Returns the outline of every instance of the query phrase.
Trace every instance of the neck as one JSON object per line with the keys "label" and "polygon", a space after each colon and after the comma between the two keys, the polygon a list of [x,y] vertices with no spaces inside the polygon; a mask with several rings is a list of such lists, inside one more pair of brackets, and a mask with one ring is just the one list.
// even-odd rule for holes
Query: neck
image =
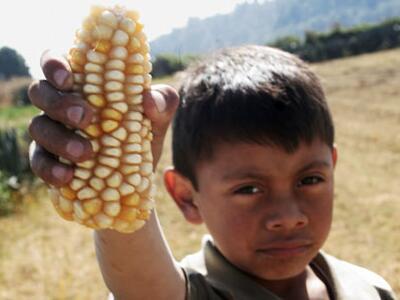
{"label": "neck", "polygon": [[287,300],[295,299],[296,300],[326,299],[329,299],[327,289],[325,285],[321,279],[317,277],[317,276],[311,268],[312,267],[307,267],[302,273],[294,277],[286,279],[280,280],[268,280],[256,279],[259,283],[272,292],[281,298]]}

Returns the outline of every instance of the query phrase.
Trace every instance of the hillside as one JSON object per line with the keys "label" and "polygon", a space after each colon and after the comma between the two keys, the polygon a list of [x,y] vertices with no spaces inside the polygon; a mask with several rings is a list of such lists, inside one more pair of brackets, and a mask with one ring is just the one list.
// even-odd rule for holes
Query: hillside
{"label": "hillside", "polygon": [[286,35],[294,35],[301,36],[306,30],[325,31],[338,23],[345,27],[351,26],[362,23],[373,23],[380,22],[390,17],[399,16],[400,12],[400,1],[396,0],[306,0],[302,1],[294,0],[275,0],[271,1],[255,1],[238,5],[232,13],[223,15],[218,15],[204,19],[190,18],[186,27],[173,30],[170,34],[162,36],[151,42],[153,56],[162,53],[173,53],[179,55],[205,53],[220,47],[251,43],[262,44],[273,41],[277,38]]}

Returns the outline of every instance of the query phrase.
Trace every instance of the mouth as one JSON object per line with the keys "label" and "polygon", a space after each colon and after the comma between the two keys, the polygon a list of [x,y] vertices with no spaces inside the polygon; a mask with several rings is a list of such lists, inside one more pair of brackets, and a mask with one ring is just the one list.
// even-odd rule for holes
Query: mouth
{"label": "mouth", "polygon": [[265,247],[266,248],[257,249],[257,253],[258,253],[274,258],[287,258],[304,255],[306,253],[312,248],[312,243],[308,241],[287,241],[283,242],[272,243]]}

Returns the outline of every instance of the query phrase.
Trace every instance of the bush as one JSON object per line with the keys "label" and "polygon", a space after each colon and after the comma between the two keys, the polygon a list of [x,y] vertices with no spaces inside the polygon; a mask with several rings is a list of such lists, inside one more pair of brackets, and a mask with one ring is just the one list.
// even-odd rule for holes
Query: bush
{"label": "bush", "polygon": [[31,105],[30,98],[29,100],[28,93],[28,89],[29,85],[24,85],[20,87],[13,92],[13,97],[12,102],[14,106],[24,106]]}
{"label": "bush", "polygon": [[308,61],[313,62],[344,57],[354,55],[398,47],[400,47],[400,18],[394,18],[379,24],[373,25],[361,25],[347,29],[343,29],[338,23],[329,33],[319,33],[312,31],[305,32],[305,37],[303,43],[294,37],[285,37],[279,39],[271,45],[295,54]]}
{"label": "bush", "polygon": [[26,137],[28,136],[26,131],[18,131],[12,128],[0,131],[0,216],[7,215],[16,211],[17,205],[29,189],[28,188],[32,183],[33,176],[29,167],[28,154],[28,147],[30,140]]}
{"label": "bush", "polygon": [[8,184],[8,178],[0,169],[0,216],[4,216],[9,214],[13,212],[15,208],[14,202],[12,201],[11,192],[11,188]]}
{"label": "bush", "polygon": [[185,69],[191,61],[193,61],[197,57],[188,55],[184,56],[178,56],[171,54],[161,54],[163,55],[158,55],[153,63],[153,68],[152,75],[157,78],[158,77],[162,77],[171,75],[177,72]]}

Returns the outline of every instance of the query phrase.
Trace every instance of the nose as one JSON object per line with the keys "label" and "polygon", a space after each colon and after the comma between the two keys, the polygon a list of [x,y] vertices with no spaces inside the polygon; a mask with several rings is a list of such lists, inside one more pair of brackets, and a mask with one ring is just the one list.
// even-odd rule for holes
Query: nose
{"label": "nose", "polygon": [[272,231],[291,230],[299,229],[305,227],[308,223],[308,218],[306,214],[301,210],[299,204],[294,200],[288,200],[281,199],[274,201],[274,207],[270,207],[265,226],[268,230]]}

